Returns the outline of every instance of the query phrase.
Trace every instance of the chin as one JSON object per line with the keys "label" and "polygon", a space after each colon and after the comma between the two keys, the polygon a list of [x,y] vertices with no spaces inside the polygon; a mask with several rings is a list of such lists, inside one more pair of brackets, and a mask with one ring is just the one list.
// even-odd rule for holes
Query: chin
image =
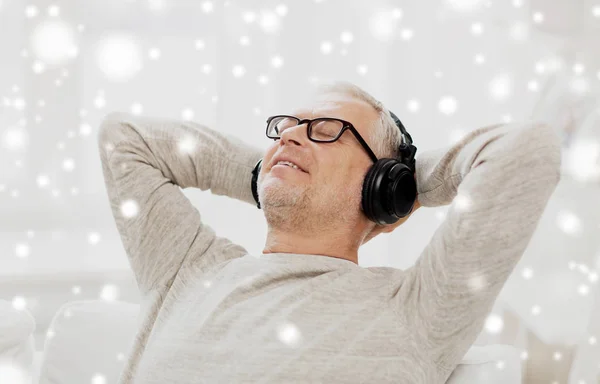
{"label": "chin", "polygon": [[305,188],[301,186],[297,186],[284,180],[277,178],[266,177],[259,187],[259,194],[261,197],[261,206],[265,205],[273,207],[286,206],[292,206],[296,205],[303,195],[305,191]]}

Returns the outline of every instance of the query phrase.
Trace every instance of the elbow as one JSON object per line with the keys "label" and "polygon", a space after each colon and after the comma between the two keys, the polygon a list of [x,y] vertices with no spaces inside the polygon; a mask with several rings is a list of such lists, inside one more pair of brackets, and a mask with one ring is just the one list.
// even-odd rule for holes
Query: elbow
{"label": "elbow", "polygon": [[560,181],[562,164],[563,160],[563,136],[564,132],[558,128],[551,126],[547,124],[541,124],[543,130],[544,130],[543,134],[547,141],[547,146],[546,151],[547,161],[551,164],[552,168],[556,175],[557,179],[557,183]]}
{"label": "elbow", "polygon": [[122,127],[124,126],[126,120],[127,114],[120,112],[111,112],[104,116],[100,123],[97,134],[97,141],[100,150],[110,150],[120,141],[125,138]]}
{"label": "elbow", "polygon": [[537,122],[531,125],[527,137],[522,137],[526,141],[525,145],[531,145],[531,155],[537,159],[540,163],[541,168],[555,177],[556,184],[561,180],[561,171],[563,158],[562,149],[562,132],[557,127],[544,123]]}
{"label": "elbow", "polygon": [[103,117],[99,125],[98,134],[98,138],[102,138],[107,135],[110,131],[114,130],[114,128],[122,126],[125,119],[126,114],[122,112],[110,112]]}

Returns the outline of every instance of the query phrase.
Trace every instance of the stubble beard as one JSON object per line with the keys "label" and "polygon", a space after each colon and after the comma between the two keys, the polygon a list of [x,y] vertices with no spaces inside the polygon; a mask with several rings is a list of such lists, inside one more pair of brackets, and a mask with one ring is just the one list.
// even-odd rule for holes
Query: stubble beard
{"label": "stubble beard", "polygon": [[295,185],[271,178],[267,179],[266,183],[259,180],[259,192],[261,207],[265,215],[268,225],[273,228],[277,228],[281,230],[297,230],[304,227],[309,215],[310,209],[310,205],[308,197],[308,188],[302,185]]}
{"label": "stubble beard", "polygon": [[259,179],[259,192],[260,200],[268,225],[279,230],[293,232],[307,235],[340,229],[357,220],[358,213],[356,209],[360,204],[360,190],[348,196],[346,191],[336,191],[332,188],[323,187],[316,191],[313,185],[297,185],[269,179],[266,184]]}

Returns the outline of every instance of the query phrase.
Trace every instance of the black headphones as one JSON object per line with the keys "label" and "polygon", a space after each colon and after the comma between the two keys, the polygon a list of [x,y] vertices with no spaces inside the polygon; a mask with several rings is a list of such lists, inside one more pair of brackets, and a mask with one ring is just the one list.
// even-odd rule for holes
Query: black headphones
{"label": "black headphones", "polygon": [[[400,130],[402,135],[403,141],[399,148],[399,158],[381,158],[370,168],[365,177],[362,190],[362,210],[371,221],[381,225],[394,223],[410,214],[414,206],[417,195],[417,187],[415,177],[415,155],[418,149],[412,143],[412,138],[396,115],[390,111],[391,116]],[[257,208],[261,209],[257,189],[257,180],[261,167],[262,159],[260,159],[254,167],[251,187],[253,196],[257,204]]]}

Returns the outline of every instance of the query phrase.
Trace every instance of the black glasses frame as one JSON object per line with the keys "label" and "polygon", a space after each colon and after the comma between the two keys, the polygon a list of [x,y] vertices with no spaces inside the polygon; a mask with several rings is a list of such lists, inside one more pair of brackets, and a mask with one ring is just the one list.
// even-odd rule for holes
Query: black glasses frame
{"label": "black glasses frame", "polygon": [[[346,130],[350,130],[368,154],[375,164],[378,160],[377,157],[353,125],[348,121],[337,118],[324,117],[313,119],[301,119],[295,116],[289,115],[275,115],[270,117],[265,121],[267,122],[266,133],[267,137],[276,140],[282,138],[279,136],[269,136],[269,125],[272,120],[277,117],[284,117],[296,119],[299,122],[295,125],[301,125],[307,123],[307,129],[306,131],[308,139],[314,142],[321,143],[331,143],[337,141],[343,134]],[[344,123],[342,128],[336,137],[330,140],[316,140],[311,137],[312,123],[321,120],[334,120]]]}

